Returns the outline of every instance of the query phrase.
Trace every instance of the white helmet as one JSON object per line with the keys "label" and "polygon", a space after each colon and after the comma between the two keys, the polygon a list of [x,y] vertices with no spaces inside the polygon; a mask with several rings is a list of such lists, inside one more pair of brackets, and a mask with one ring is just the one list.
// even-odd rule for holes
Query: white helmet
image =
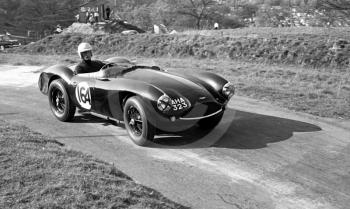
{"label": "white helmet", "polygon": [[88,51],[92,51],[92,46],[88,43],[82,42],[84,43],[80,43],[78,47],[78,53],[81,59],[81,53],[84,52]]}

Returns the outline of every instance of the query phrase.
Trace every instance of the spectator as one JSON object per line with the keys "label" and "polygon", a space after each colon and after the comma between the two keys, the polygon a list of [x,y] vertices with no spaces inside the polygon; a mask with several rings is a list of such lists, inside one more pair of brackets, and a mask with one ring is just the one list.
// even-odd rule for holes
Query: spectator
{"label": "spectator", "polygon": [[113,19],[111,20],[116,19],[117,19],[116,16],[116,15],[113,10],[111,10],[110,15],[110,19]]}
{"label": "spectator", "polygon": [[95,21],[93,13],[90,13],[89,18],[89,22],[92,26],[95,22]]}
{"label": "spectator", "polygon": [[110,18],[111,10],[109,6],[107,6],[106,11],[106,20],[109,20]]}
{"label": "spectator", "polygon": [[78,14],[76,15],[75,16],[76,22],[79,22],[80,15]]}
{"label": "spectator", "polygon": [[218,30],[219,29],[219,25],[216,21],[216,23],[214,23],[214,30]]}
{"label": "spectator", "polygon": [[99,14],[98,10],[95,10],[94,14],[94,18],[96,23],[99,22]]}
{"label": "spectator", "polygon": [[58,24],[56,27],[55,31],[54,32],[55,34],[59,34],[63,31],[60,25]]}
{"label": "spectator", "polygon": [[160,29],[158,25],[154,25],[154,33],[156,34],[160,34]]}
{"label": "spectator", "polygon": [[88,23],[89,23],[89,19],[90,15],[89,11],[86,11],[85,16],[85,22]]}

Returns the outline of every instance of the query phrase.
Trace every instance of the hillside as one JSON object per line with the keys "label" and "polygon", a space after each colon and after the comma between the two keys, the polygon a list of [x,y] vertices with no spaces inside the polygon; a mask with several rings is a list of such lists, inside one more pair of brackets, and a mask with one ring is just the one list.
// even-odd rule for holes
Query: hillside
{"label": "hillside", "polygon": [[86,41],[90,43],[94,46],[96,54],[105,55],[124,55],[154,57],[164,56],[175,57],[192,57],[202,59],[211,58],[241,60],[269,63],[273,63],[299,65],[315,67],[330,67],[345,68],[349,66],[350,60],[350,28],[308,28],[251,28],[211,31],[190,31],[173,35],[137,34],[139,35],[124,36],[119,34],[103,35],[84,34],[76,33],[50,36],[35,43],[16,49],[17,52],[27,53],[50,54],[75,54],[77,45],[82,41]]}

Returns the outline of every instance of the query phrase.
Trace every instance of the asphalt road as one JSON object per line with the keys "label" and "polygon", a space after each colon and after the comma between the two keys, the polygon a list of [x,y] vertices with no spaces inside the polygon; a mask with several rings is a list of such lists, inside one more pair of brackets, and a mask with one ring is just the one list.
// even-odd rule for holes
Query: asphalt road
{"label": "asphalt road", "polygon": [[47,97],[40,93],[36,85],[40,67],[12,66],[0,66],[0,118],[18,124],[27,126],[36,131],[54,138],[65,144],[66,148],[81,151],[111,163],[141,184],[154,188],[172,200],[193,208],[216,209],[225,208],[250,209],[295,208],[316,209],[350,208],[350,121],[328,120],[289,111],[261,102],[241,97],[234,97],[231,101],[222,121],[216,129],[208,134],[194,130],[179,136],[162,136],[149,148],[139,147],[133,144],[127,135],[122,123],[118,124],[89,115],[81,115],[77,113],[74,122],[64,123],[56,120],[50,111]]}

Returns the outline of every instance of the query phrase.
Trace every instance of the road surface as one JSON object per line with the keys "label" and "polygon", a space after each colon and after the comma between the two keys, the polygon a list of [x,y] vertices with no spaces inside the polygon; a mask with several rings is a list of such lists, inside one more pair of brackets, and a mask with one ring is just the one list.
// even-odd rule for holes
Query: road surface
{"label": "road surface", "polygon": [[86,114],[82,115],[77,113],[74,122],[64,123],[54,118],[50,110],[47,97],[41,94],[37,87],[37,80],[41,67],[25,66],[11,66],[1,65],[0,70],[0,118],[16,124],[25,125],[36,131],[49,136],[65,144],[66,148],[81,151],[113,164],[139,183],[157,190],[174,201],[193,208],[216,209],[227,208],[248,209],[294,209],[298,208],[317,209],[350,208],[350,121],[328,120],[305,114],[291,112],[262,102],[237,96],[232,99],[222,121],[214,131],[204,134],[195,130],[182,136],[160,136],[152,147],[147,148],[134,145],[128,137],[122,123],[118,124]]}

